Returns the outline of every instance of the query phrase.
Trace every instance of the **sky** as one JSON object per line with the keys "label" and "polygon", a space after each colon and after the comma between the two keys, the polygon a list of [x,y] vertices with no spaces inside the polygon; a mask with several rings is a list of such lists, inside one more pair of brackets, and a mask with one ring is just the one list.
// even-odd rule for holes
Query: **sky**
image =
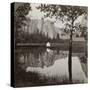
{"label": "sky", "polygon": [[[35,8],[37,7],[41,4],[31,4],[32,12],[31,10],[27,16],[31,18],[32,19],[40,19],[44,17],[45,13],[41,12],[39,12],[41,11]],[[53,16],[53,18],[46,17],[48,18],[45,18],[45,20],[49,20],[53,22],[55,22],[55,26],[61,28],[63,27],[63,25],[61,21],[59,20],[60,21],[56,21],[56,20]]]}
{"label": "sky", "polygon": [[30,4],[31,6],[32,11],[30,11],[28,17],[29,15],[31,19],[41,19],[44,15],[44,13],[43,12],[39,12],[41,11],[35,8],[37,7],[41,4]]}
{"label": "sky", "polygon": [[[31,18],[29,19],[42,19],[40,18],[44,17],[45,12],[44,14],[44,12],[39,12],[41,11],[35,8],[37,7],[41,4],[31,4],[32,12],[31,10],[27,16]],[[54,25],[59,28],[63,28],[64,26],[65,25],[61,22],[63,21],[57,20],[57,22],[55,18],[52,18],[52,19],[48,17],[49,18],[44,19],[47,20],[49,20],[55,22],[55,24]],[[81,15],[83,16],[78,17],[76,21],[74,22],[78,23],[78,22],[84,25],[87,25],[87,21],[84,19],[82,18],[85,16]]]}

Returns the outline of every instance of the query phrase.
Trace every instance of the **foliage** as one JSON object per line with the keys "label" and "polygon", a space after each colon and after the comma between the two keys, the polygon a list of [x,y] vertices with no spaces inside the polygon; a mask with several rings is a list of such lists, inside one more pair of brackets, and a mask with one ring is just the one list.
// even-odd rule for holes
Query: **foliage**
{"label": "foliage", "polygon": [[[27,19],[26,16],[29,12],[31,9],[30,4],[28,3],[16,3],[17,8],[16,6],[15,8],[15,12],[14,16],[15,20],[14,19],[15,27],[15,31],[14,29],[15,33],[15,40],[17,44],[18,40],[19,39],[23,36],[20,36],[23,34],[22,27],[22,26],[26,26],[27,25],[26,21],[27,23]],[[19,4],[19,5],[18,6],[18,4]]]}
{"label": "foliage", "polygon": [[[45,12],[45,14],[46,12],[45,17],[51,17],[49,18],[55,17],[57,19],[63,20],[61,21],[64,22],[66,26],[65,29],[67,28],[69,31],[72,27],[72,25],[71,25],[73,21],[74,24],[74,22],[77,18],[83,14],[87,14],[87,7],[77,6],[71,6],[67,5],[69,6],[63,5],[55,5],[51,4],[53,5],[50,5],[46,4],[48,5],[42,4],[38,7],[36,7],[42,11],[40,12]],[[77,27],[73,25],[73,29],[74,31]]]}

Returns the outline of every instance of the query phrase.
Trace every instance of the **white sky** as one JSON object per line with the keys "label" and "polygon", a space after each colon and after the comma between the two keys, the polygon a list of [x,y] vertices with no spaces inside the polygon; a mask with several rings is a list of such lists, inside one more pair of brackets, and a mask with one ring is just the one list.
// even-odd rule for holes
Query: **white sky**
{"label": "white sky", "polygon": [[39,12],[41,11],[35,8],[41,4],[31,4],[31,7],[32,11],[30,11],[28,17],[29,15],[31,19],[41,19],[44,15],[44,13],[43,12]]}
{"label": "white sky", "polygon": [[[42,19],[40,18],[44,17],[44,12],[39,12],[41,11],[35,8],[37,7],[41,4],[31,4],[32,12],[31,10],[27,16],[31,18],[32,19]],[[54,21],[55,22],[55,26],[60,28],[64,27],[64,23],[63,25],[62,21],[58,20],[57,22],[55,18],[52,18],[52,19],[48,17],[49,18],[44,19],[47,20]],[[79,22],[84,25],[87,25],[87,21],[83,19],[83,16],[81,16],[74,22]]]}

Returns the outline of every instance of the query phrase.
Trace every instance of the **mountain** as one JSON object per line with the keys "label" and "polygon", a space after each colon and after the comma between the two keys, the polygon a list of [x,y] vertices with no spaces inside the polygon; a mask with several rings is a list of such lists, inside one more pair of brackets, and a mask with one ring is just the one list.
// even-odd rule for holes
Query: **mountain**
{"label": "mountain", "polygon": [[42,18],[41,20],[35,19],[31,19],[29,23],[29,28],[28,32],[30,33],[34,33],[38,32],[43,34],[43,35],[47,36],[52,39],[52,38],[56,38],[59,33],[59,37],[63,32],[63,30],[59,29],[61,28],[55,27],[54,22],[53,22],[49,20],[44,21]]}

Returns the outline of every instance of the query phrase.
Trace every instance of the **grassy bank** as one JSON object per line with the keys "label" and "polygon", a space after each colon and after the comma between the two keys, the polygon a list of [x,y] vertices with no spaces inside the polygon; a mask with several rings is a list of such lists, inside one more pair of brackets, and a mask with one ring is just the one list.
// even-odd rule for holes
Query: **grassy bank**
{"label": "grassy bank", "polygon": [[59,77],[57,76],[58,77],[51,76],[53,77],[48,77],[44,75],[42,77],[40,74],[33,72],[29,72],[21,71],[17,73],[16,78],[16,85],[17,87],[21,87],[34,86],[39,86],[52,85],[61,85],[65,84],[63,85],[67,84],[76,84],[81,83],[81,84],[86,82],[83,81],[74,81],[71,83],[69,81],[66,77],[66,76]]}

